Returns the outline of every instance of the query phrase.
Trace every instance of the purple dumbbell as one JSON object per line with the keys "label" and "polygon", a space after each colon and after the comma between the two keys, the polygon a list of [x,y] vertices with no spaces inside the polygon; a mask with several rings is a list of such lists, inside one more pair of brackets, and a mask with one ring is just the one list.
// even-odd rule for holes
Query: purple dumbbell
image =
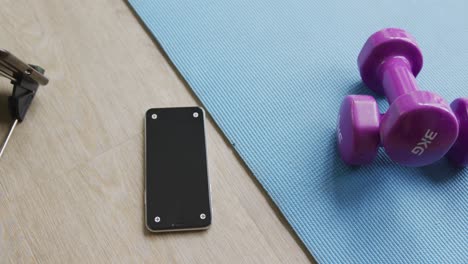
{"label": "purple dumbbell", "polygon": [[363,82],[371,89],[380,94],[384,94],[391,105],[385,114],[380,114],[375,100],[372,96],[355,95],[347,96],[341,106],[338,128],[339,149],[341,156],[346,163],[353,165],[361,165],[369,163],[375,158],[379,145],[383,146],[389,157],[395,162],[409,166],[424,166],[441,159],[450,149],[457,139],[459,132],[459,122],[446,101],[438,95],[427,91],[419,91],[415,78],[422,68],[423,62],[422,54],[413,37],[402,29],[388,28],[375,33],[366,42],[358,58],[358,64]]}

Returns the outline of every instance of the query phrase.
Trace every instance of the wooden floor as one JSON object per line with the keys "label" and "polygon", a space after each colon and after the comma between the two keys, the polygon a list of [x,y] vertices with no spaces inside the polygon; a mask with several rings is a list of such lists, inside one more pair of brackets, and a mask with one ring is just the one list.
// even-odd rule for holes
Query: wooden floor
{"label": "wooden floor", "polygon": [[[0,263],[275,263],[306,263],[312,260],[286,222],[225,140],[210,118],[207,125],[209,161],[213,194],[214,220],[211,230],[199,232],[153,235],[145,231],[143,203],[143,117],[146,110],[152,107],[191,106],[199,103],[162,54],[155,43],[140,24],[124,0],[0,0],[0,47],[11,51],[21,58],[44,67],[51,81],[49,85],[40,89],[24,123],[18,126],[0,163]],[[12,88],[5,78],[0,80],[0,138],[6,135],[9,124],[6,101]]]}

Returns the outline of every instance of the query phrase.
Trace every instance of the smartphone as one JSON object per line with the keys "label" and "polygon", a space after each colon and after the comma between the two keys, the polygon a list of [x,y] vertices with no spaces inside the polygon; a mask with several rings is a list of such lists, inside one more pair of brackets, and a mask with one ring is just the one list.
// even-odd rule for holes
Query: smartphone
{"label": "smartphone", "polygon": [[208,176],[207,155],[205,133],[205,115],[203,109],[198,107],[187,107],[183,108],[155,108],[147,111],[145,119],[146,171],[145,190],[146,226],[150,231],[157,232],[207,229],[211,224],[212,216],[209,180]]}

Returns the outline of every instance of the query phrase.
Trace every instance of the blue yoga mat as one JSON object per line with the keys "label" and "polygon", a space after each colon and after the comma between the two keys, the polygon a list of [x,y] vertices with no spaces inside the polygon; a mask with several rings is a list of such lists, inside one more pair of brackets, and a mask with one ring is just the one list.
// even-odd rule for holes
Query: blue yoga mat
{"label": "blue yoga mat", "polygon": [[[346,167],[338,156],[335,135],[338,110],[343,97],[348,94],[373,94],[361,83],[356,62],[358,53],[369,35],[384,27],[401,27],[412,33],[419,42],[425,57],[425,65],[418,79],[421,88],[436,92],[450,101],[468,94],[468,0],[438,0],[416,1],[401,0],[325,1],[295,0],[284,1],[266,0],[130,0],[131,4],[254,174],[270,195],[316,260],[322,263],[468,263],[468,170],[451,167],[446,160],[424,168],[407,168],[395,164],[381,151],[377,160],[370,166]],[[379,98],[380,108],[383,112],[388,106],[383,98]]]}

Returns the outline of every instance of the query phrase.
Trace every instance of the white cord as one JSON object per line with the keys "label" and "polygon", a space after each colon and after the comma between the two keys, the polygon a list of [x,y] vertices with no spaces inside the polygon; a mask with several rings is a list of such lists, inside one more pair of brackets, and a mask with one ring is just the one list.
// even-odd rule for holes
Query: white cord
{"label": "white cord", "polygon": [[13,123],[4,142],[0,150],[0,158],[1,158],[9,141],[14,130],[18,122],[18,119],[16,119]]}

